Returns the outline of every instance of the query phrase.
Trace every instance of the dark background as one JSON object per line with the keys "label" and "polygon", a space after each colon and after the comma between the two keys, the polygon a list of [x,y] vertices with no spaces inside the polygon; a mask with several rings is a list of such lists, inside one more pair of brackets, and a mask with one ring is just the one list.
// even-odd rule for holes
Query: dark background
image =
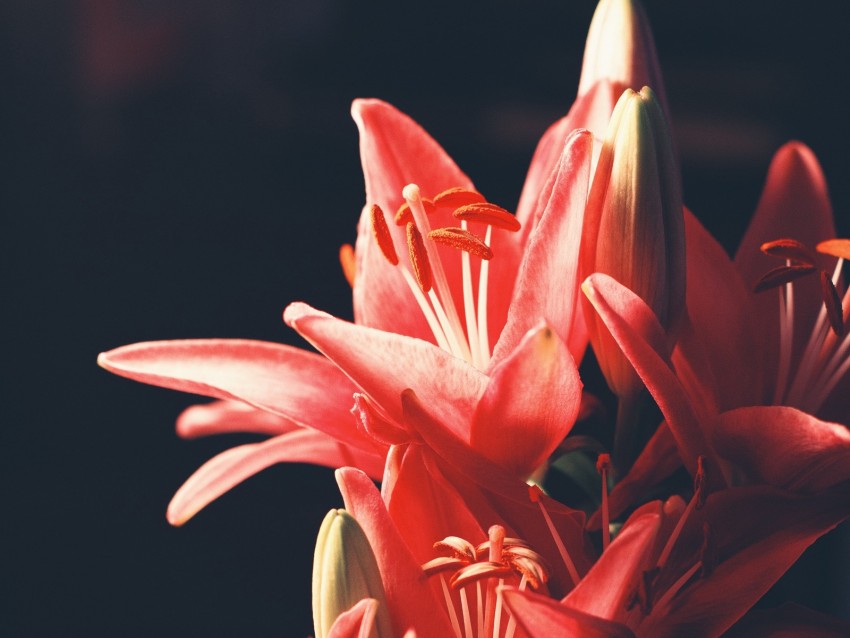
{"label": "dark background", "polygon": [[[300,343],[279,317],[288,301],[303,300],[342,317],[350,317],[350,293],[337,264],[338,245],[352,240],[363,197],[355,127],[347,112],[354,96],[382,96],[413,116],[443,144],[491,201],[514,206],[538,135],[568,108],[575,94],[586,30],[595,4],[589,0],[467,3],[356,2],[352,0],[79,0],[70,3],[14,0],[0,7],[3,96],[2,138],[3,382],[3,545],[0,632],[6,635],[113,635],[304,636],[310,634],[309,587],[313,537],[326,510],[340,504],[331,471],[304,466],[274,467],[226,495],[179,530],[168,527],[163,512],[174,490],[208,457],[250,436],[183,442],[173,434],[173,419],[193,398],[115,378],[95,366],[97,352],[135,341],[187,337],[246,337]],[[850,204],[846,72],[850,52],[841,2],[664,2],[646,1],[663,67],[682,159],[686,202],[731,249],[754,208],[771,154],[788,138],[805,140],[821,158],[841,228],[847,234]],[[772,603],[790,598],[819,609],[848,616],[847,546],[838,533],[825,538],[773,595]]]}

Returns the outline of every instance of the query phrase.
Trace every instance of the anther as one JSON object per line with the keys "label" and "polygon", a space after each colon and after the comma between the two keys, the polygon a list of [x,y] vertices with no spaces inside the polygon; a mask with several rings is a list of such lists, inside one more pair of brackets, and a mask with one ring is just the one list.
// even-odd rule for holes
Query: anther
{"label": "anther", "polygon": [[353,288],[355,283],[356,275],[356,258],[354,249],[351,244],[344,244],[340,247],[339,258],[343,273],[350,286]]}
{"label": "anther", "polygon": [[771,270],[759,279],[754,288],[754,292],[758,293],[776,287],[783,285],[807,275],[817,270],[816,266],[809,264],[791,264],[777,267]]}
{"label": "anther", "polygon": [[370,210],[370,221],[374,237],[383,255],[393,266],[398,265],[399,261],[382,209],[375,203]]}
{"label": "anther", "polygon": [[783,238],[761,244],[760,250],[767,255],[810,265],[815,265],[815,258],[810,249],[804,244],[797,240],[789,238]]}
{"label": "anther", "polygon": [[847,260],[850,260],[850,239],[835,238],[835,239],[826,240],[821,242],[816,246],[816,250],[820,253]]}
{"label": "anther", "polygon": [[410,260],[412,265],[417,282],[421,290],[426,293],[432,289],[432,273],[426,248],[421,234],[413,222],[409,222],[406,227],[407,239]]}
{"label": "anther", "polygon": [[453,214],[456,218],[463,220],[482,223],[513,232],[519,231],[521,225],[515,216],[503,208],[491,203],[478,203],[462,206],[455,210]]}
{"label": "anther", "polygon": [[443,191],[434,197],[433,201],[436,206],[455,209],[466,205],[486,202],[484,196],[477,192],[468,190],[460,187],[455,187]]}
{"label": "anther", "polygon": [[447,227],[433,230],[429,232],[428,237],[435,242],[447,245],[466,252],[485,260],[490,260],[493,256],[493,252],[481,239],[472,233],[463,229],[454,227]]}
{"label": "anther", "polygon": [[821,270],[820,278],[824,302],[830,324],[833,330],[838,337],[843,337],[844,331],[843,311],[840,297],[829,273]]}

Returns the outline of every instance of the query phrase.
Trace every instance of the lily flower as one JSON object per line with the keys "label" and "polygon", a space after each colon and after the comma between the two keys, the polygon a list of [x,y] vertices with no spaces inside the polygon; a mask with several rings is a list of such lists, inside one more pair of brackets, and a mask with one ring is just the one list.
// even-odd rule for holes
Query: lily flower
{"label": "lily flower", "polygon": [[[740,407],[782,405],[799,408],[810,416],[813,433],[820,431],[818,416],[832,416],[847,422],[846,402],[840,399],[848,382],[848,339],[832,333],[820,280],[801,278],[764,293],[753,292],[753,287],[776,262],[759,248],[777,237],[797,237],[793,245],[816,246],[834,237],[835,233],[825,181],[813,153],[800,143],[788,143],[775,156],[758,209],[734,262],[688,211],[686,219],[688,265],[687,314],[670,365],[676,374],[654,379],[656,401],[662,393],[666,400],[687,401],[696,421],[711,422],[724,412]],[[691,470],[703,435],[695,431],[689,452],[669,420],[657,430],[630,473],[612,492],[612,509],[620,512],[645,485],[658,482],[679,467],[679,454]],[[622,304],[616,314],[643,340],[664,339],[651,336],[647,327],[654,319]],[[842,260],[826,254],[812,255],[813,263],[838,285]],[[623,298],[627,293],[615,291],[613,284],[588,283],[598,297]]]}
{"label": "lily flower", "polygon": [[[581,389],[574,369],[588,342],[578,299],[577,254],[593,151],[590,132],[568,134],[573,128],[605,124],[623,85],[641,86],[660,77],[645,16],[634,2],[602,0],[586,55],[596,61],[582,71],[582,91],[568,116],[545,134],[533,159],[516,216],[487,201],[435,141],[411,119],[379,100],[356,100],[351,111],[360,131],[367,200],[358,228],[357,251],[342,250],[344,265],[353,282],[355,324],[345,324],[299,303],[287,309],[285,320],[335,361],[296,348],[246,340],[191,340],[134,344],[102,354],[98,362],[107,370],[136,380],[224,400],[238,401],[282,418],[286,429],[292,424],[321,432],[343,446],[335,449],[323,436],[315,436],[313,449],[302,429],[280,434],[302,441],[299,452],[289,455],[284,438],[216,457],[187,483],[170,519],[178,524],[252,472],[289,457],[336,466],[340,454],[356,453],[355,462],[374,476],[374,457],[385,457],[389,444],[411,437],[408,428],[400,421],[400,391],[412,387],[424,401],[465,413],[461,438],[510,471],[526,475],[554,449],[575,421]],[[533,400],[545,389],[524,371],[540,365],[547,372],[560,396],[555,408]],[[233,421],[223,408],[214,431],[237,431],[247,429],[247,412]],[[636,34],[625,40],[603,35],[610,29]],[[516,399],[510,412],[501,414],[510,396]],[[348,413],[355,394],[354,420]],[[531,421],[544,423],[542,428],[529,428]],[[515,457],[512,444],[522,446]]]}

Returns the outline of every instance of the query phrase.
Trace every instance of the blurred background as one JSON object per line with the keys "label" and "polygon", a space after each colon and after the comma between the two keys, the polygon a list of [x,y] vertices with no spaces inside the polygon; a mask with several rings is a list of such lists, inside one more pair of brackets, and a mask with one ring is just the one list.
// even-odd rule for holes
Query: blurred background
{"label": "blurred background", "polygon": [[[341,505],[331,471],[307,466],[274,467],[224,496],[181,529],[170,528],[163,515],[172,493],[207,458],[250,437],[181,441],[173,434],[174,417],[195,398],[114,378],[94,365],[97,352],[144,339],[241,336],[301,345],[279,316],[288,302],[301,299],[341,317],[351,317],[350,292],[336,260],[340,244],[352,241],[364,194],[350,101],[357,96],[382,97],[411,115],[439,140],[491,201],[514,207],[536,142],[547,126],[567,110],[575,95],[584,40],[595,4],[592,0],[455,2],[238,0],[10,0],[0,6],[3,91],[1,196],[4,336],[2,458],[4,498],[3,635],[309,636],[309,588],[313,538],[327,509]],[[807,142],[823,162],[841,232],[850,233],[846,64],[850,54],[842,1],[675,3],[647,0],[681,151],[686,204],[733,250],[757,201],[770,156],[788,138]],[[850,618],[847,528],[824,538],[771,594],[771,604],[791,600]]]}

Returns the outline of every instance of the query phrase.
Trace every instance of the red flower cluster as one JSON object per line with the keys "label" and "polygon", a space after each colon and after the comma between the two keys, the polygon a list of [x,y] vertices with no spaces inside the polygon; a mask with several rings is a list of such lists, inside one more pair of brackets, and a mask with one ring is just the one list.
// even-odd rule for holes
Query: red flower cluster
{"label": "red flower cluster", "polygon": [[[812,542],[850,515],[849,336],[850,294],[841,299],[843,258],[850,256],[850,243],[836,240],[824,179],[810,150],[795,142],[778,151],[756,214],[733,261],[684,206],[661,76],[646,18],[635,1],[601,0],[590,29],[578,97],[567,115],[549,129],[539,143],[515,215],[486,199],[432,138],[408,117],[379,100],[357,100],[351,111],[360,131],[366,198],[355,246],[340,251],[353,290],[354,324],[295,302],[283,318],[322,354],[270,343],[240,340],[165,341],[124,346],[100,356],[102,367],[132,379],[218,399],[181,414],[177,432],[186,438],[236,430],[268,434],[269,440],[228,450],[202,466],[175,495],[167,516],[177,526],[242,480],[277,462],[311,462],[335,467],[346,510],[319,534],[314,589],[317,638],[359,636],[479,637],[801,635],[849,635],[845,624],[796,607],[744,615]],[[618,404],[610,456],[590,426],[572,430],[598,403],[583,387],[577,370],[589,343]],[[602,505],[565,504],[545,491],[547,472],[555,466],[587,467],[598,459]],[[651,436],[642,436],[640,407],[648,392],[664,417]],[[682,467],[693,479],[689,484],[667,480]]]}

